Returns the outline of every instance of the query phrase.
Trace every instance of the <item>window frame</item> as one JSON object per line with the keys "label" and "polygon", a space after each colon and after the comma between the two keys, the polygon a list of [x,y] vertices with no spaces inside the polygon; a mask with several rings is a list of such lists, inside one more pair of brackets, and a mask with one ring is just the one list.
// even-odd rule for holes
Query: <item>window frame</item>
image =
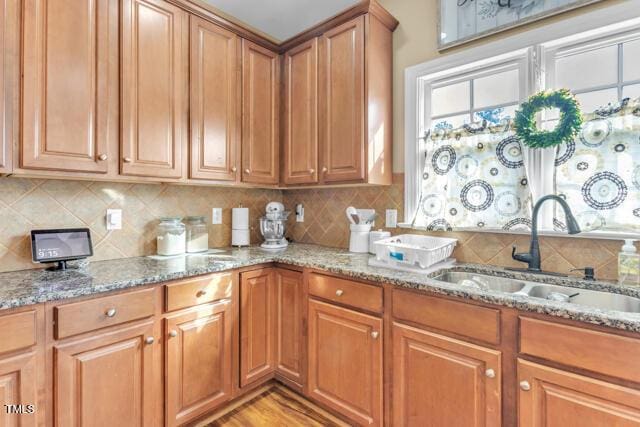
{"label": "window frame", "polygon": [[[599,39],[610,39],[613,33],[623,38],[626,33],[636,32],[640,26],[640,10],[633,12],[626,4],[618,4],[602,10],[591,12],[514,35],[506,39],[489,43],[440,57],[405,69],[405,121],[404,125],[405,143],[405,159],[404,222],[399,224],[400,227],[411,228],[418,210],[420,184],[420,172],[425,163],[421,151],[421,139],[425,136],[417,133],[425,131],[424,125],[430,105],[425,99],[428,93],[425,89],[428,83],[455,73],[472,73],[482,67],[518,60],[526,60],[526,77],[520,81],[526,83],[525,97],[545,88],[547,75],[543,72],[549,64],[552,54],[565,47],[579,43],[592,44]],[[637,233],[591,231],[580,234],[579,237],[611,238],[638,237]],[[477,229],[472,231],[514,234],[529,234],[525,232]],[[565,235],[567,234],[548,230],[541,230],[542,235]],[[619,94],[622,87],[618,78]]]}

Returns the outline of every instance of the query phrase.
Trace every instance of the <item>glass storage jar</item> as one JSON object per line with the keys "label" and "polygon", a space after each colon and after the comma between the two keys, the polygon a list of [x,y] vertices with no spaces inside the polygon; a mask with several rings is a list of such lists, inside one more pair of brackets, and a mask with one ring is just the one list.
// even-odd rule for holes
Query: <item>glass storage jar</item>
{"label": "glass storage jar", "polygon": [[186,236],[186,251],[189,253],[203,252],[208,250],[208,230],[205,216],[190,216],[185,218],[187,235]]}
{"label": "glass storage jar", "polygon": [[163,256],[184,254],[186,245],[186,227],[181,221],[181,217],[167,217],[161,219],[157,227],[157,254]]}

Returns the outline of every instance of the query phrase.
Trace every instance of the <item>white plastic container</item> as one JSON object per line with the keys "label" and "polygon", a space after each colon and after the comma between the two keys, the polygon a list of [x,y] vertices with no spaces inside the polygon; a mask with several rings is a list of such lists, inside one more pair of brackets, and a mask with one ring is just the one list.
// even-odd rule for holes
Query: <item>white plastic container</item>
{"label": "white plastic container", "polygon": [[374,243],[377,241],[391,237],[391,236],[390,232],[381,230],[375,230],[370,232],[369,237],[369,253],[373,254],[377,253],[375,251],[375,247]]}
{"label": "white plastic container", "polygon": [[349,251],[357,253],[368,253],[369,249],[369,236],[371,228],[371,224],[350,224],[350,234]]}
{"label": "white plastic container", "polygon": [[374,242],[376,259],[391,265],[407,265],[412,266],[416,265],[424,269],[429,267],[450,257],[457,243],[457,239],[426,236],[410,234],[405,234],[391,237]]}

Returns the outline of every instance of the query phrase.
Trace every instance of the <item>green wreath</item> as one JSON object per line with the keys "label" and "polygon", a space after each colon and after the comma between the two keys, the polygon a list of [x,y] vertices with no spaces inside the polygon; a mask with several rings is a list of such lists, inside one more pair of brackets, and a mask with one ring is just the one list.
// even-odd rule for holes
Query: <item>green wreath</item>
{"label": "green wreath", "polygon": [[[515,114],[514,125],[516,136],[526,145],[533,148],[544,148],[551,147],[572,141],[581,129],[582,117],[578,102],[568,89],[561,89],[556,91],[538,93],[530,97],[528,101],[522,104]],[[558,107],[560,111],[560,118],[557,126],[553,131],[538,130],[535,117],[540,110]]]}

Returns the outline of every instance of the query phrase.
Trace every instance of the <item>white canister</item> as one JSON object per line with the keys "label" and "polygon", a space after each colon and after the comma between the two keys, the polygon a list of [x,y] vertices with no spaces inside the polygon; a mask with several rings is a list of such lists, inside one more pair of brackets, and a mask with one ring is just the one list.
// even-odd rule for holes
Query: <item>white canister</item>
{"label": "white canister", "polygon": [[369,253],[373,254],[377,253],[376,252],[374,244],[375,242],[383,239],[391,237],[391,236],[390,232],[386,231],[384,231],[380,229],[381,230],[375,230],[370,232],[369,237]]}
{"label": "white canister", "polygon": [[361,253],[367,253],[369,249],[369,236],[371,228],[371,224],[350,224],[350,237],[349,248],[350,252]]}

